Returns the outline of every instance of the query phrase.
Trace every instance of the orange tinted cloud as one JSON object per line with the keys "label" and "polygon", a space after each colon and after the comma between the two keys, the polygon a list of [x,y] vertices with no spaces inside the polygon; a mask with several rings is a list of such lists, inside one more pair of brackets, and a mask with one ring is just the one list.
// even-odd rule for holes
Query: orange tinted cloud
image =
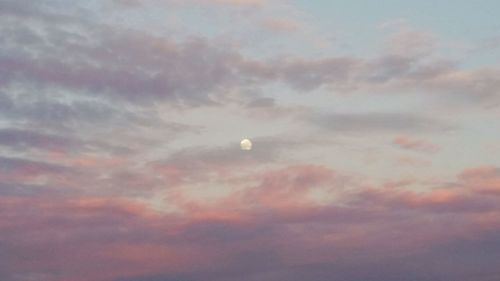
{"label": "orange tinted cloud", "polygon": [[[453,243],[468,244],[473,238],[479,241],[489,241],[488,232],[498,231],[500,207],[498,196],[483,195],[482,191],[474,188],[477,179],[497,177],[494,167],[468,169],[451,185],[441,185],[428,191],[412,191],[407,184],[392,184],[367,188],[328,168],[314,165],[299,165],[268,171],[255,176],[252,184],[211,203],[194,201],[177,189],[179,196],[170,197],[174,205],[180,202],[183,211],[175,214],[157,212],[143,203],[128,199],[76,196],[0,197],[0,234],[4,252],[18,253],[5,259],[0,256],[8,274],[15,273],[27,278],[29,273],[37,273],[41,281],[58,279],[76,281],[91,279],[98,281],[118,280],[125,276],[165,276],[166,281],[182,273],[197,281],[201,273],[206,280],[219,280],[214,273],[223,274],[229,269],[239,275],[258,276],[256,272],[266,271],[266,264],[284,272],[296,271],[296,266],[317,263],[345,262],[347,267],[357,264],[377,262],[391,264],[393,259],[404,257],[410,252],[420,262],[430,259],[439,264],[440,248]],[[327,204],[307,197],[315,189],[341,195]],[[347,271],[346,280],[354,280],[354,271]],[[370,256],[360,256],[359,252],[371,252],[377,258]],[[308,269],[300,273],[312,277]],[[479,252],[467,252],[474,257]],[[85,277],[80,277],[82,272],[89,272]]]}
{"label": "orange tinted cloud", "polygon": [[485,166],[481,167],[470,168],[463,171],[460,176],[464,183],[463,184],[468,186],[474,190],[480,192],[496,194],[500,195],[500,169],[496,167],[490,166]]}
{"label": "orange tinted cloud", "polygon": [[439,151],[440,147],[436,145],[426,141],[417,139],[411,138],[407,136],[399,136],[393,140],[393,144],[399,147],[404,149],[417,151],[429,153],[433,153]]}
{"label": "orange tinted cloud", "polygon": [[283,18],[273,18],[275,19],[270,19],[263,22],[263,26],[271,30],[277,31],[281,31],[290,32],[297,31],[300,27],[300,23],[291,19]]}

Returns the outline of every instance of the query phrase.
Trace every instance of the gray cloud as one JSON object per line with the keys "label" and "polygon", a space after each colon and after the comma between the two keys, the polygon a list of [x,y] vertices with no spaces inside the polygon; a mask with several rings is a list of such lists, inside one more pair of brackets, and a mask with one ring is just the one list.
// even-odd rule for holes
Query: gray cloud
{"label": "gray cloud", "polygon": [[343,132],[366,133],[381,132],[399,132],[410,131],[433,132],[439,132],[454,129],[454,126],[443,121],[429,117],[417,114],[395,113],[369,113],[337,114],[310,114],[307,119],[314,124],[329,130]]}
{"label": "gray cloud", "polygon": [[0,156],[0,171],[6,175],[13,171],[22,173],[26,171],[27,173],[32,175],[50,173],[60,173],[68,171],[68,168],[64,166],[43,162],[30,160],[19,158],[6,157]]}
{"label": "gray cloud", "polygon": [[[205,104],[214,104],[217,100],[213,95],[224,95],[227,90],[235,86],[243,86],[255,75],[241,72],[245,70],[238,65],[246,63],[237,53],[221,50],[212,46],[204,39],[193,39],[180,43],[170,39],[157,37],[139,32],[105,28],[98,30],[93,26],[79,25],[76,32],[57,26],[46,24],[39,27],[45,30],[43,35],[39,35],[27,25],[20,23],[21,27],[11,30],[0,30],[5,40],[9,39],[9,44],[0,51],[0,72],[4,73],[2,84],[4,88],[16,83],[27,85],[46,91],[57,89],[69,90],[75,94],[86,95],[95,95],[102,98],[112,98],[142,104],[150,104],[155,101],[167,101],[178,104],[196,105]],[[19,33],[27,30],[33,34],[28,45]],[[33,53],[42,51],[44,56],[34,56]],[[21,51],[18,46],[23,46]]]}
{"label": "gray cloud", "polygon": [[251,167],[260,164],[269,164],[278,161],[280,156],[280,151],[284,146],[276,142],[265,140],[254,139],[254,145],[251,152],[242,151],[237,143],[230,145],[218,147],[190,147],[174,152],[165,159],[157,160],[148,164],[149,166],[159,170],[168,169],[174,169],[182,172],[182,176],[183,180],[189,180],[202,181],[206,180],[208,174],[215,173],[226,170],[230,170],[236,167]]}
{"label": "gray cloud", "polygon": [[67,133],[90,128],[96,129],[116,126],[139,127],[145,127],[157,125],[168,126],[174,125],[167,122],[163,122],[156,116],[156,112],[152,110],[146,112],[116,104],[114,105],[101,100],[83,99],[73,99],[66,97],[55,97],[40,95],[28,92],[20,96],[11,97],[0,92],[0,118],[6,120],[21,127],[26,127],[36,130],[46,130],[58,133],[64,132]]}
{"label": "gray cloud", "polygon": [[331,85],[337,88],[348,87],[357,79],[360,69],[363,69],[364,62],[356,58],[343,57],[339,58],[329,58],[317,60],[303,60],[299,59],[279,62],[277,71],[282,79],[293,88],[303,91],[309,91],[325,85]]}
{"label": "gray cloud", "polygon": [[[416,50],[408,53],[394,50],[371,59],[352,57],[328,57],[320,59],[287,58],[281,59],[257,60],[245,57],[235,48],[221,48],[217,42],[201,38],[193,38],[181,41],[168,36],[153,35],[147,32],[135,31],[88,21],[78,21],[82,17],[72,16],[76,20],[70,25],[64,26],[55,24],[47,20],[40,23],[36,28],[23,22],[24,18],[32,18],[31,13],[17,12],[18,18],[0,28],[0,37],[3,43],[0,49],[0,85],[9,95],[14,84],[44,92],[63,90],[74,95],[149,106],[158,102],[184,106],[216,105],[231,99],[224,99],[236,90],[260,88],[269,83],[282,82],[301,93],[324,87],[329,87],[341,92],[363,92],[380,91],[385,92],[406,91],[422,93],[435,92],[454,94],[461,99],[467,97],[480,100],[496,98],[500,84],[495,70],[484,70],[460,72],[453,61],[438,59],[429,56],[429,38],[411,31],[400,34],[393,41],[400,42],[412,37]],[[49,9],[43,5],[37,8],[40,14],[49,13],[65,16],[69,12],[64,9]],[[10,0],[7,6],[19,6]],[[248,106],[258,106],[255,101]]]}
{"label": "gray cloud", "polygon": [[79,146],[79,144],[73,140],[60,136],[43,134],[38,132],[14,129],[0,129],[0,145],[12,147],[20,150],[24,150],[30,147],[33,147],[45,149],[52,149],[59,148],[57,149],[67,148],[71,149],[72,147]]}
{"label": "gray cloud", "polygon": [[16,151],[27,152],[33,149],[40,150],[58,151],[70,154],[72,153],[95,152],[104,152],[112,154],[120,154],[124,155],[132,153],[132,149],[117,144],[113,144],[99,140],[83,139],[68,134],[62,135],[39,132],[41,131],[10,128],[0,129],[0,146],[6,147]]}
{"label": "gray cloud", "polygon": [[271,98],[256,98],[252,100],[246,105],[249,108],[271,108],[275,106],[275,99]]}

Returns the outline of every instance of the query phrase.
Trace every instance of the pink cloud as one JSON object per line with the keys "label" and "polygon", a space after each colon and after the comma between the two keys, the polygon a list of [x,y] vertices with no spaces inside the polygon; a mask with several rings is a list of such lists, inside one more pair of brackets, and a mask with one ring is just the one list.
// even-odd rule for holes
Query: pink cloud
{"label": "pink cloud", "polygon": [[424,159],[417,158],[412,156],[409,156],[405,155],[407,156],[402,156],[398,157],[395,161],[396,165],[415,166],[413,167],[424,166],[429,166],[433,163],[431,161]]}
{"label": "pink cloud", "polygon": [[398,147],[408,150],[412,150],[421,152],[432,153],[438,152],[441,148],[439,146],[427,141],[416,139],[406,136],[398,136],[400,137],[396,137],[393,141],[393,144]]}
{"label": "pink cloud", "polygon": [[212,2],[216,3],[229,5],[244,6],[249,6],[260,7],[265,4],[271,1],[267,0],[203,0],[205,1]]}
{"label": "pink cloud", "polygon": [[471,168],[464,170],[459,177],[463,180],[463,184],[468,186],[474,190],[480,192],[495,194],[500,195],[500,169],[496,167],[488,166],[479,167]]}
{"label": "pink cloud", "polygon": [[290,32],[297,31],[300,27],[301,24],[297,21],[291,19],[285,18],[276,18],[272,19],[268,19],[261,24],[266,28],[274,31],[285,32]]}
{"label": "pink cloud", "polygon": [[[346,263],[346,267],[374,262],[390,263],[393,258],[417,257],[420,262],[430,259],[438,263],[442,253],[437,249],[453,243],[470,244],[472,239],[488,241],[489,231],[499,231],[499,199],[475,188],[478,181],[495,179],[499,175],[494,167],[468,169],[463,172],[453,185],[442,185],[428,191],[417,192],[409,190],[407,184],[391,184],[387,186],[367,188],[329,168],[313,165],[299,165],[268,171],[255,176],[246,188],[236,190],[225,197],[211,203],[192,200],[180,188],[170,202],[183,208],[181,213],[161,213],[142,203],[129,199],[76,196],[0,197],[0,236],[4,253],[11,253],[7,259],[0,257],[6,273],[27,278],[30,274],[40,276],[40,281],[59,280],[81,281],[86,280],[107,281],[129,276],[175,276],[182,273],[191,276],[204,275],[206,280],[219,280],[209,272],[236,272],[240,276],[253,276],[270,269],[265,264],[272,267],[272,271],[285,271],[315,263]],[[309,191],[318,189],[337,196],[326,204],[308,198]],[[355,280],[355,271],[348,271],[345,280]],[[371,252],[369,256],[361,256],[360,252]],[[313,276],[304,270],[305,276]],[[251,252],[260,258],[254,259]]]}

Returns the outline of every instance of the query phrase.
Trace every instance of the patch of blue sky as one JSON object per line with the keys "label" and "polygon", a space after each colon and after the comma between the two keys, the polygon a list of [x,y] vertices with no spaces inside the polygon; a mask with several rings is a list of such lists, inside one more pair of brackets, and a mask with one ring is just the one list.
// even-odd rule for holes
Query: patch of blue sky
{"label": "patch of blue sky", "polygon": [[[325,30],[335,30],[339,36],[338,40],[346,51],[360,54],[371,55],[377,51],[376,46],[382,44],[381,28],[389,23],[400,23],[408,25],[413,28],[434,34],[441,41],[458,43],[457,48],[465,47],[476,48],[473,44],[490,40],[499,36],[500,24],[497,13],[500,9],[500,1],[486,0],[471,1],[463,0],[435,1],[431,0],[413,1],[389,0],[374,1],[358,0],[320,0],[316,1],[300,0],[295,0],[296,4],[306,12],[313,15],[319,25]],[[466,64],[472,66],[487,62],[490,55],[483,56],[479,55],[465,60]]]}

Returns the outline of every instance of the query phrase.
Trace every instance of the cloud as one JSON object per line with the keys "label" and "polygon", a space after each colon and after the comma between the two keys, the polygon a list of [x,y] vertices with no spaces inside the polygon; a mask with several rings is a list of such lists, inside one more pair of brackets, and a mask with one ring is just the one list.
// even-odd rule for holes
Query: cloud
{"label": "cloud", "polygon": [[[79,98],[92,96],[102,100],[148,106],[158,102],[181,106],[221,105],[234,99],[229,96],[249,90],[259,90],[268,85],[282,83],[300,92],[307,92],[325,87],[341,93],[368,92],[416,92],[423,95],[428,92],[452,94],[460,99],[489,100],[495,99],[499,85],[497,69],[460,70],[454,61],[433,57],[428,49],[434,48],[430,36],[418,31],[404,30],[393,35],[387,44],[398,50],[383,51],[372,59],[352,56],[309,59],[297,57],[258,59],[243,55],[242,49],[220,47],[220,42],[201,37],[180,40],[170,36],[162,36],[109,25],[105,25],[85,19],[82,14],[65,9],[50,9],[50,4],[31,7],[37,11],[32,13],[22,13],[13,8],[8,11],[16,15],[12,23],[3,25],[0,30],[2,45],[0,86],[9,97],[15,88],[21,86],[28,91],[36,87],[40,92],[62,91]],[[35,18],[37,14],[72,18],[71,23],[66,25],[56,24],[49,20],[40,19],[36,29],[23,20]],[[16,3],[6,2],[8,6],[18,7]],[[407,52],[408,45],[412,46],[415,51]],[[283,26],[284,20],[273,20]]]}
{"label": "cloud", "polygon": [[[304,98],[293,94],[361,95],[358,100],[380,93],[415,94],[431,97],[442,96],[448,101],[465,100],[468,105],[498,99],[499,71],[496,67],[471,69],[436,54],[436,38],[430,33],[402,29],[387,39],[386,47],[371,57],[326,55],[320,57],[290,56],[278,49],[278,54],[269,56],[229,44],[220,37],[188,36],[135,23],[143,17],[113,5],[99,3],[67,5],[62,1],[1,1],[0,7],[0,270],[3,280],[132,281],[176,280],[192,281],[369,280],[464,280],[487,281],[498,279],[500,207],[500,172],[497,166],[470,167],[454,178],[438,178],[429,183],[423,174],[408,179],[392,173],[393,169],[359,166],[357,171],[349,173],[351,159],[336,159],[338,167],[316,164],[316,154],[330,161],[323,148],[303,159],[302,151],[314,151],[326,135],[387,134],[398,149],[435,154],[439,149],[432,139],[412,136],[435,134],[457,129],[461,120],[440,118],[442,113],[431,115],[433,108],[425,113],[348,111],[341,113],[320,112],[301,103]],[[205,138],[200,127],[223,121],[218,116],[196,124],[203,107],[216,107],[225,113],[273,122],[276,117],[289,117],[291,122],[275,127],[282,135],[255,138],[252,153],[243,153],[236,143],[217,146],[192,146],[183,134],[200,133],[194,137]],[[285,14],[254,16],[273,1],[194,0],[157,2],[220,9],[222,13],[251,14],[269,28],[292,31],[303,26]],[[426,165],[431,162],[409,155],[396,158],[397,164]],[[141,1],[123,0],[120,4],[147,10]],[[126,24],[118,23],[117,15],[131,21]],[[115,10],[96,11],[101,6]],[[250,41],[254,37],[241,33]]]}
{"label": "cloud", "polygon": [[[64,23],[71,22],[77,14],[74,10],[70,9],[74,7],[61,5],[53,0],[30,1],[29,5],[13,0],[5,0],[0,3],[0,15],[2,15],[8,19],[12,18],[56,23]],[[55,6],[62,9],[66,14],[58,12],[58,9],[54,9]]]}
{"label": "cloud", "polygon": [[279,138],[267,137],[252,139],[254,145],[250,153],[242,152],[238,143],[229,144],[225,146],[207,147],[200,146],[196,147],[189,147],[173,152],[167,157],[150,162],[148,166],[162,176],[171,179],[176,177],[179,181],[189,181],[200,182],[207,181],[211,175],[216,175],[222,179],[226,179],[225,176],[233,174],[236,170],[247,172],[262,165],[270,165],[281,162],[282,158],[287,156],[282,153],[291,147],[296,147],[301,145],[301,143],[283,140]]}
{"label": "cloud", "polygon": [[453,126],[443,121],[417,114],[405,113],[355,113],[347,114],[336,113],[332,114],[311,114],[308,119],[312,123],[329,130],[339,132],[369,133],[388,132],[402,132],[406,131],[411,132],[417,131],[422,132],[436,132],[446,130],[452,130]]}
{"label": "cloud", "polygon": [[40,133],[33,131],[29,131],[14,129],[0,129],[0,145],[8,146],[20,150],[25,150],[30,147],[33,147],[45,149],[58,149],[71,148],[80,145],[75,141],[64,137],[53,135],[49,135]]}
{"label": "cloud", "polygon": [[[188,4],[195,5],[203,4],[212,5],[219,5],[223,6],[249,8],[260,8],[273,1],[265,0],[190,0],[186,1],[172,0],[161,0],[166,4],[170,5],[181,4]],[[154,2],[149,0],[113,0],[115,3],[134,8],[140,7],[145,4],[149,2]]]}
{"label": "cloud", "polygon": [[8,157],[0,156],[0,184],[5,183],[6,185],[1,188],[5,188],[9,186],[18,184],[25,187],[32,185],[36,187],[40,181],[48,181],[52,179],[56,182],[60,182],[70,177],[73,172],[69,167],[42,161],[31,160],[20,158]]}
{"label": "cloud", "polygon": [[433,153],[437,152],[440,148],[436,145],[434,144],[423,140],[415,139],[405,136],[398,136],[400,137],[396,137],[393,141],[393,145],[394,145],[403,149],[409,150],[413,150],[418,152]]}
{"label": "cloud", "polygon": [[244,6],[261,6],[272,1],[266,0],[205,0],[216,3],[231,5]]}
{"label": "cloud", "polygon": [[426,56],[432,53],[435,49],[436,42],[436,38],[430,33],[419,30],[413,29],[406,24],[404,22],[398,29],[387,38],[385,44],[387,53],[390,54],[409,58],[414,57],[419,57]]}
{"label": "cloud", "polygon": [[[6,92],[13,87],[36,88],[43,92],[47,91],[64,90],[76,95],[83,96],[94,95],[100,98],[114,99],[141,104],[163,101],[179,104],[192,105],[215,104],[217,100],[233,87],[239,86],[243,87],[252,81],[261,79],[260,74],[252,72],[242,56],[236,52],[221,49],[202,38],[193,38],[180,42],[172,38],[160,37],[137,31],[128,30],[110,26],[99,28],[98,23],[76,21],[71,25],[57,25],[45,20],[39,23],[37,28],[25,23],[22,19],[15,19],[15,24],[4,25],[0,30],[2,37],[2,53],[0,57],[2,78],[0,86]],[[42,51],[43,55],[33,56]]]}
{"label": "cloud", "polygon": [[300,27],[300,23],[287,18],[276,18],[272,19],[268,19],[262,23],[265,28],[276,31],[281,32],[292,32],[297,31]]}
{"label": "cloud", "polygon": [[471,168],[464,170],[460,177],[463,181],[465,185],[470,186],[476,191],[488,194],[493,194],[497,195],[500,194],[500,169],[496,167],[490,166],[486,166],[480,167]]}
{"label": "cloud", "polygon": [[363,61],[356,58],[344,57],[337,58],[330,58],[313,60],[295,59],[289,59],[279,63],[277,71],[281,79],[293,88],[302,91],[309,91],[326,85],[341,89],[344,88],[349,89],[351,86],[351,82],[355,80],[358,73],[359,69],[363,67]]}
{"label": "cloud", "polygon": [[401,156],[394,160],[395,164],[395,166],[399,166],[403,165],[416,167],[421,166],[419,167],[426,166],[426,167],[431,166],[431,162],[432,163],[430,160],[415,158],[417,157],[407,156]]}
{"label": "cloud", "polygon": [[[234,59],[239,60],[230,54],[221,53],[209,47],[201,40],[190,41],[180,46],[161,40],[155,43],[153,38],[148,38],[137,34],[136,39],[129,35],[124,37],[100,34],[95,36],[107,41],[102,47],[87,49],[78,54],[63,48],[61,52],[65,53],[68,60],[73,56],[83,57],[84,61],[73,57],[77,61],[70,64],[60,61],[56,58],[48,58],[36,59],[25,57],[15,59],[1,58],[3,67],[9,70],[12,75],[25,77],[26,81],[34,85],[47,90],[54,86],[79,92],[96,94],[101,97],[118,98],[126,101],[142,103],[149,103],[155,100],[169,100],[175,102],[191,104],[209,104],[214,102],[204,93],[210,93],[217,89],[223,92],[223,87],[228,86],[234,81],[238,81],[237,77],[233,76],[234,71],[228,62]],[[118,48],[115,52],[107,54],[100,53],[106,49],[115,46],[129,46]],[[140,62],[134,62],[135,58],[141,58],[141,63],[147,70],[135,67]],[[137,54],[142,51],[142,55]]]}
{"label": "cloud", "polygon": [[63,171],[66,169],[62,166],[43,162],[27,160],[18,158],[0,157],[0,162],[2,169],[6,176],[10,172],[16,172],[25,171],[32,174],[36,175],[41,174],[48,172],[58,172]]}
{"label": "cloud", "polygon": [[[237,191],[216,202],[199,204],[192,202],[186,206],[185,212],[177,214],[159,213],[145,205],[129,199],[64,196],[43,194],[19,197],[14,195],[0,197],[0,214],[11,219],[0,221],[3,253],[12,253],[8,256],[0,254],[4,273],[8,280],[38,276],[44,281],[59,278],[67,280],[168,280],[176,277],[182,280],[228,280],[240,277],[244,280],[299,280],[323,277],[332,280],[360,280],[377,272],[376,280],[401,280],[400,276],[407,276],[409,280],[426,276],[427,280],[439,280],[443,277],[455,278],[459,275],[489,281],[496,271],[495,264],[486,262],[498,257],[498,215],[498,198],[470,188],[478,174],[490,175],[491,171],[472,169],[464,172],[453,186],[442,185],[430,191],[419,192],[407,190],[403,187],[381,187],[367,188],[331,169],[313,165],[301,165],[268,171],[255,178],[255,185],[243,191]],[[305,195],[317,188],[336,196],[328,199],[328,204],[312,200]],[[481,268],[485,275],[477,275],[471,261],[486,261]],[[451,260],[464,266],[460,274],[444,260]],[[407,264],[420,264],[418,269]],[[392,269],[389,265],[397,265],[397,270]],[[88,274],[80,278],[83,270]]]}
{"label": "cloud", "polygon": [[54,97],[39,95],[34,95],[32,91],[27,91],[26,95],[21,97],[13,95],[0,93],[0,101],[2,101],[0,116],[5,120],[16,121],[27,127],[42,128],[54,131],[73,131],[74,127],[103,126],[132,125],[144,126],[146,124],[158,123],[158,120],[155,122],[140,112],[112,105],[103,101],[95,100],[84,98],[81,99],[75,98],[71,101],[65,101],[63,97]]}
{"label": "cloud", "polygon": [[255,108],[270,107],[274,107],[275,105],[275,99],[271,98],[258,98],[251,100],[247,105],[248,108]]}

